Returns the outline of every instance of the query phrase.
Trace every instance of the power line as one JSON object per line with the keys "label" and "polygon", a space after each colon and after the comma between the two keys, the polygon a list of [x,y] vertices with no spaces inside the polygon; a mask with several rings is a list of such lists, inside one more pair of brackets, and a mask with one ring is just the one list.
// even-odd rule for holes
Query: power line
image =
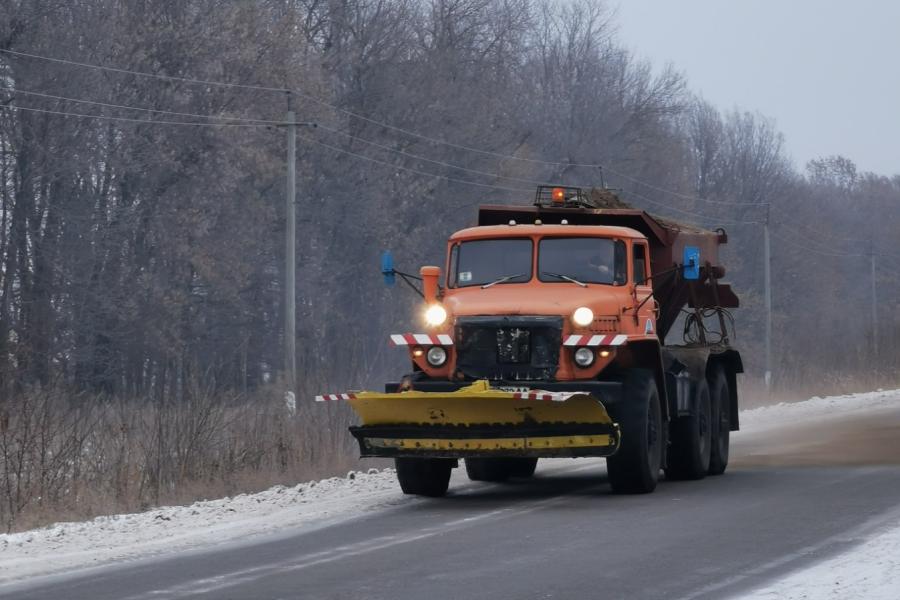
{"label": "power line", "polygon": [[645,201],[664,209],[680,213],[704,221],[711,223],[731,225],[742,225],[761,224],[761,221],[737,221],[708,216],[674,207],[668,205],[651,199],[639,193],[632,191],[626,191],[625,193],[635,196]]}
{"label": "power line", "polygon": [[[318,124],[318,128],[333,133],[352,139],[383,150],[401,155],[409,158],[463,171],[474,174],[535,185],[563,185],[550,182],[507,176],[466,167],[452,163],[431,159],[421,155],[398,149],[336,129],[324,125]],[[590,186],[579,186],[582,187],[592,187]]]}
{"label": "power line", "polygon": [[[657,191],[693,201],[697,200],[714,204],[754,206],[759,204],[716,200],[688,195],[648,183],[597,163],[583,163],[559,162],[521,157],[477,148],[424,135],[414,131],[386,123],[349,110],[301,91],[288,89],[254,85],[229,83],[155,74],[43,56],[31,53],[1,49],[0,51],[12,55],[76,66],[166,80],[171,80],[197,84],[289,93],[293,93],[307,100],[368,123],[432,143],[505,160],[512,160],[542,165],[582,168],[604,168],[615,175]],[[417,159],[465,170],[465,168],[414,155]],[[529,180],[506,177],[478,171],[478,174],[531,183],[537,183]],[[378,145],[374,142],[363,140],[371,144]]]}
{"label": "power line", "polygon": [[237,84],[183,77],[163,75],[86,63],[0,48],[0,52],[12,55],[80,67],[158,79],[205,85],[279,92],[286,93],[290,92],[308,100],[342,113],[379,126],[434,143],[500,158],[557,166],[590,167],[594,168],[599,165],[581,165],[569,163],[553,162],[512,156],[453,143],[423,135],[416,132],[385,123],[348,110],[298,90],[243,84]]}
{"label": "power line", "polygon": [[[798,221],[786,219],[777,223],[780,227],[784,227],[786,222],[798,228],[792,231],[807,240],[823,245],[823,242],[818,241],[819,238],[836,238],[843,241],[869,245],[873,243],[871,239],[864,239],[852,238],[829,232],[824,232]],[[893,254],[877,248],[876,256],[891,257],[900,259],[900,255]],[[805,230],[818,237],[811,237],[808,233],[803,233],[800,229]]]}
{"label": "power line", "polygon": [[321,141],[316,139],[298,134],[298,138],[330,149],[334,151],[360,159],[402,170],[428,177],[438,178],[458,183],[474,186],[518,193],[531,193],[532,189],[505,187],[459,179],[439,174],[431,173],[389,162],[353,152]]}
{"label": "power line", "polygon": [[[62,96],[29,90],[25,90],[0,86],[0,90],[6,90],[12,94],[21,94],[64,101],[118,109],[196,118],[217,119],[229,121],[264,124],[281,126],[286,124],[282,121],[240,117],[233,117],[173,111],[102,102]],[[536,185],[555,185],[549,182],[506,176],[495,173],[473,169],[455,164],[428,158],[424,156],[398,149],[330,127],[316,123],[317,127],[329,132],[416,160],[427,162],[437,165],[460,170],[468,173]]]}
{"label": "power line", "polygon": [[87,68],[157,79],[212,86],[259,90],[285,93],[292,91],[285,88],[280,88],[206,80],[184,77],[163,75],[119,68],[80,62],[5,49],[0,49],[0,52],[12,55],[80,67]]}
{"label": "power line", "polygon": [[715,204],[737,206],[764,206],[769,203],[741,202],[722,200],[717,200],[691,195],[681,193],[670,189],[659,187],[627,175],[610,167],[598,165],[602,169],[636,184],[642,185],[648,188],[662,193],[666,193],[684,199],[694,201],[700,201]]}
{"label": "power line", "polygon": [[784,222],[779,222],[777,223],[772,223],[773,228],[783,229],[792,234],[797,238],[806,240],[806,242],[817,245],[820,250],[830,253],[836,250],[826,244],[828,243],[820,241],[819,237],[813,237],[798,229],[795,229],[789,226]]}
{"label": "power line", "polygon": [[27,111],[32,112],[50,114],[70,117],[85,118],[157,125],[175,125],[205,127],[224,127],[265,128],[271,127],[271,125],[252,123],[223,123],[201,122],[175,121],[131,118],[102,115],[96,115],[27,107],[16,105],[2,105],[0,109]]}
{"label": "power line", "polygon": [[[0,86],[11,93],[18,93],[70,102],[86,104],[112,108],[195,118],[220,119],[238,122],[236,123],[196,123],[178,122],[178,124],[207,125],[249,124],[260,125],[275,125],[280,126],[286,124],[281,121],[247,118],[237,118],[154,109],[79,99],[27,90],[13,89]],[[326,126],[315,124],[326,131],[344,136],[384,150],[392,152],[414,159],[478,175],[538,185],[553,185],[545,182],[505,176],[432,159],[412,153],[397,149]],[[176,124],[175,122],[125,118],[100,115],[88,115],[84,114],[16,106],[12,106],[8,108],[27,110],[80,117],[93,117],[145,123]]]}
{"label": "power line", "polygon": [[216,119],[232,121],[273,125],[285,125],[283,121],[270,120],[240,117],[230,117],[214,115],[180,112],[160,109],[155,109],[116,104],[80,99],[21,89],[0,86],[0,90],[4,90],[11,94],[21,94],[58,100],[76,103],[100,106],[110,108],[187,117],[195,118]]}
{"label": "power line", "polygon": [[[579,163],[550,161],[522,157],[481,149],[428,136],[359,114],[300,91],[277,87],[232,83],[151,73],[93,64],[5,49],[0,49],[4,53],[16,56],[74,66],[156,79],[211,86],[296,94],[301,97],[344,114],[381,127],[433,143],[506,160],[513,160],[544,165],[583,168],[600,168],[629,181],[656,191],[692,201],[700,201],[714,204],[740,206],[763,206],[768,203],[736,202],[710,199],[691,195],[654,185],[598,163]],[[137,119],[99,115],[91,115],[17,106],[3,106],[7,108],[82,118],[91,118],[117,121],[166,125],[203,126],[233,126],[254,127],[284,124],[279,121],[196,114],[111,104],[75,99],[28,91],[16,90],[21,93],[115,108],[197,118],[239,121],[235,123],[207,123]],[[431,159],[420,155],[403,151],[334,129],[322,126],[327,131],[359,140],[367,144],[414,159],[483,176],[534,184],[543,184],[539,181],[504,176]],[[529,190],[484,184],[426,172],[350,152],[311,138],[306,138],[317,144],[348,155],[426,176],[435,177],[466,184],[518,192]],[[713,218],[674,207],[658,202],[632,191],[633,195],[659,207],[705,221],[736,225],[760,223],[755,221],[739,221]],[[896,258],[900,256],[882,252],[880,255]],[[858,256],[852,254],[833,254],[839,256]],[[848,241],[864,241],[843,237]]]}
{"label": "power line", "polygon": [[851,253],[839,253],[822,251],[815,248],[803,245],[788,237],[781,236],[780,234],[773,234],[772,235],[783,242],[793,246],[806,252],[810,252],[824,256],[837,257],[867,257],[867,254]]}

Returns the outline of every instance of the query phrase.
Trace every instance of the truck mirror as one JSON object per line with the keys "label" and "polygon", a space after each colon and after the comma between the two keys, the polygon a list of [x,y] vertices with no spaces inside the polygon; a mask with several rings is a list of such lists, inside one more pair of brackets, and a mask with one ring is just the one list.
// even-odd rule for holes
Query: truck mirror
{"label": "truck mirror", "polygon": [[686,246],[684,249],[682,270],[683,272],[683,278],[686,280],[698,280],[700,277],[700,247]]}
{"label": "truck mirror", "polygon": [[392,253],[389,249],[382,253],[381,260],[381,272],[383,276],[385,285],[389,287],[394,286],[396,280]]}

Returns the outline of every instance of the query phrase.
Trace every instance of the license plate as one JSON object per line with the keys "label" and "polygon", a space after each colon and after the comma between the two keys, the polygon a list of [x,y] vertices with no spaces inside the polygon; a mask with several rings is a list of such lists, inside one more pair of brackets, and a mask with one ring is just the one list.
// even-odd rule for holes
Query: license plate
{"label": "license plate", "polygon": [[529,392],[531,388],[522,386],[500,386],[495,389],[506,392]]}

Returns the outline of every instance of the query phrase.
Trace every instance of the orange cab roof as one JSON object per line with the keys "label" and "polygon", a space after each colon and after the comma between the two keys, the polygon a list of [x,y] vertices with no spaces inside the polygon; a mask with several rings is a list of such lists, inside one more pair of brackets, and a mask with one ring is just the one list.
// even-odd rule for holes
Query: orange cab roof
{"label": "orange cab roof", "polygon": [[515,225],[496,225],[472,227],[455,232],[449,240],[512,237],[555,236],[573,236],[627,238],[646,239],[644,235],[636,230],[627,227],[590,225],[586,226],[549,224],[548,225],[519,224]]}

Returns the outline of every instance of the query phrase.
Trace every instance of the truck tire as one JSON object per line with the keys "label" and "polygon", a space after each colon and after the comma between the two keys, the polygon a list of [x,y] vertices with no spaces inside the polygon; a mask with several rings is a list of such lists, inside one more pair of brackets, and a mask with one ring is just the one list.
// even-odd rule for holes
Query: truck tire
{"label": "truck tire", "polygon": [[466,472],[471,481],[503,482],[511,477],[526,478],[533,476],[538,458],[518,457],[487,457],[483,458],[465,458]]}
{"label": "truck tire", "polygon": [[724,473],[727,467],[729,459],[731,398],[726,374],[721,367],[716,367],[710,375],[709,382],[712,412],[711,433],[711,454],[708,475],[720,475]]}
{"label": "truck tire", "polygon": [[662,458],[664,434],[659,395],[654,376],[651,371],[644,369],[630,369],[625,375],[623,401],[614,414],[621,430],[621,443],[616,453],[606,459],[610,484],[615,493],[639,494],[653,492],[657,485]]}
{"label": "truck tire", "polygon": [[402,490],[405,494],[433,497],[441,497],[445,495],[448,489],[453,460],[446,459],[397,457],[395,460],[396,474]]}
{"label": "truck tire", "polygon": [[705,378],[696,384],[694,392],[694,409],[690,415],[677,418],[671,425],[671,442],[666,470],[666,478],[674,480],[697,480],[705,477],[710,467],[711,445],[711,428],[712,420],[710,391],[707,383]]}

